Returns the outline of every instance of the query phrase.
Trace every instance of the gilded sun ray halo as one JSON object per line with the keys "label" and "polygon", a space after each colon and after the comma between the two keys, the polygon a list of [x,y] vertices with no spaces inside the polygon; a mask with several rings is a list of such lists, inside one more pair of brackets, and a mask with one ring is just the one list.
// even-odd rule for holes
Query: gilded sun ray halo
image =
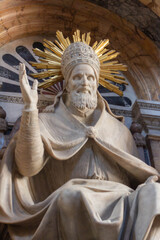
{"label": "gilded sun ray halo", "polygon": [[[71,43],[69,37],[65,38],[62,32],[58,30],[56,33],[56,38],[57,38],[54,42],[44,39],[43,44],[46,50],[42,51],[38,49],[33,49],[34,53],[39,57],[39,62],[29,62],[35,68],[45,70],[39,73],[30,74],[31,76],[40,80],[40,79],[44,82],[39,83],[38,87],[40,88],[47,89],[57,83],[63,81],[63,76],[61,70],[61,59],[63,54],[65,50]],[[120,54],[114,50],[110,50],[106,48],[109,44],[109,39],[104,39],[99,42],[92,43],[92,47],[99,59],[100,63],[100,71],[99,84],[111,91],[123,97],[123,92],[119,88],[119,87],[115,85],[116,83],[121,84],[129,84],[125,80],[125,78],[120,75],[120,71],[127,71],[127,66],[116,61],[112,61]],[[73,35],[73,42],[83,42],[90,45],[91,40],[90,31],[86,34],[80,34],[80,30],[76,30]]]}

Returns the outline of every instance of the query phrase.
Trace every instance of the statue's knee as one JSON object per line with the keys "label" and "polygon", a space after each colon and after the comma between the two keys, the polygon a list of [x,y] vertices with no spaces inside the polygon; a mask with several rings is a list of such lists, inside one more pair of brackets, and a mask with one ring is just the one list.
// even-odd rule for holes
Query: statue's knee
{"label": "statue's knee", "polygon": [[59,195],[58,200],[57,202],[60,209],[64,211],[68,211],[73,210],[73,207],[79,203],[81,196],[81,192],[80,190],[73,187],[69,188],[67,188],[61,191],[61,193]]}

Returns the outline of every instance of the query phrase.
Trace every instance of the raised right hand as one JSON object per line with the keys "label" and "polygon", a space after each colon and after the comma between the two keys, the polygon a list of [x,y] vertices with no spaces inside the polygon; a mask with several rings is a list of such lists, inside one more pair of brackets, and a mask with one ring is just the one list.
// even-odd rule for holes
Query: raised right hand
{"label": "raised right hand", "polygon": [[38,95],[37,89],[38,85],[38,81],[36,80],[35,79],[32,88],[30,87],[29,82],[27,77],[25,68],[25,64],[21,63],[20,62],[19,75],[20,86],[21,90],[23,99],[25,107],[25,110],[31,111],[37,109]]}

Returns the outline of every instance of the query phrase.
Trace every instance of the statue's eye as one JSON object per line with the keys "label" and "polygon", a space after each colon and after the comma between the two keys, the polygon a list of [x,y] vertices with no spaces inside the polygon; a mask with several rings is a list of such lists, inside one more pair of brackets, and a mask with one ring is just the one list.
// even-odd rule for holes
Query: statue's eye
{"label": "statue's eye", "polygon": [[73,79],[74,80],[81,80],[82,76],[81,74],[78,74],[74,76]]}
{"label": "statue's eye", "polygon": [[90,75],[88,75],[87,78],[89,81],[94,80],[94,76]]}

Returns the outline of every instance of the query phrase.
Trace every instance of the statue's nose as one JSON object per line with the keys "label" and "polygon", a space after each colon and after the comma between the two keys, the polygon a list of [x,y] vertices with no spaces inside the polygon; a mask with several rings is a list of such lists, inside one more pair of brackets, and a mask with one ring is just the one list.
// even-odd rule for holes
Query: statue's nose
{"label": "statue's nose", "polygon": [[88,77],[84,74],[82,78],[82,85],[85,86],[86,86],[88,82],[87,78]]}

